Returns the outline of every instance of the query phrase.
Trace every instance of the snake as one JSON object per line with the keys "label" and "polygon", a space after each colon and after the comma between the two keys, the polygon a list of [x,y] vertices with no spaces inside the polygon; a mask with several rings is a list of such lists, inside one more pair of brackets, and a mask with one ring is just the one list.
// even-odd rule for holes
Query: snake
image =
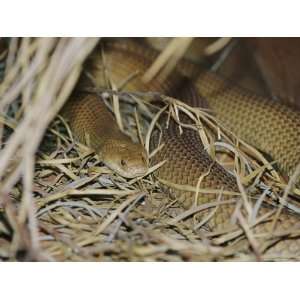
{"label": "snake", "polygon": [[[276,163],[281,173],[291,177],[300,161],[300,124],[299,113],[293,109],[244,89],[213,72],[199,66],[179,64],[171,74],[163,80],[158,75],[149,82],[145,82],[142,76],[157,56],[157,52],[143,45],[125,40],[101,41],[101,50],[96,51],[86,63],[86,67],[94,79],[94,84],[98,87],[108,87],[107,73],[111,82],[124,85],[123,89],[129,92],[146,92],[150,91],[178,98],[193,107],[199,107],[202,101],[208,105],[221,123],[239,137],[263,152],[269,154]],[[164,182],[171,182],[175,184],[172,191],[180,203],[186,208],[192,205],[207,205],[207,209],[199,210],[199,218],[205,221],[204,230],[221,232],[229,228],[240,229],[241,216],[237,217],[237,205],[243,214],[249,214],[247,207],[232,195],[240,191],[235,176],[218,163],[209,155],[195,130],[186,128],[181,134],[175,125],[164,128],[162,138],[164,145],[155,155],[152,162],[166,161],[154,174]],[[73,94],[63,109],[62,115],[66,118],[77,139],[91,147],[102,159],[105,164],[117,173],[125,177],[132,178],[145,174],[149,166],[148,158],[143,146],[132,142],[119,128],[101,98],[95,94],[80,92]],[[285,211],[278,215],[275,228],[273,221],[277,208],[261,205],[251,223],[251,230],[260,243],[259,251],[272,257],[286,256],[300,259],[300,220],[298,215]],[[176,189],[176,185],[194,187],[198,186],[203,192],[196,194],[195,190]],[[295,229],[295,235],[287,233],[289,229]],[[218,206],[210,204],[218,199]],[[152,144],[157,144],[157,138],[153,138]],[[187,76],[191,79],[185,85]],[[256,248],[252,243],[249,248]],[[209,190],[217,191],[210,194]],[[124,79],[131,78],[124,83]]]}

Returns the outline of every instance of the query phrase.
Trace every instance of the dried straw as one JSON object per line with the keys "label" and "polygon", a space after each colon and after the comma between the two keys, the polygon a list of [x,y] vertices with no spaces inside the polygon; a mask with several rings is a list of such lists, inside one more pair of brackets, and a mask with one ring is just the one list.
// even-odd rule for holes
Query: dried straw
{"label": "dried straw", "polygon": [[[157,121],[161,113],[169,112],[169,118],[173,118],[182,130],[187,127],[197,131],[206,148],[218,158],[220,151],[234,158],[228,166],[238,171],[236,175],[240,188],[240,193],[228,193],[234,197],[239,197],[248,214],[243,216],[238,206],[234,216],[241,229],[225,228],[221,231],[209,232],[203,231],[204,226],[225,202],[221,199],[227,191],[217,190],[203,190],[198,187],[180,186],[156,178],[152,173],[165,162],[152,167],[145,176],[131,180],[125,180],[102,165],[92,151],[74,141],[67,124],[60,118],[55,118],[72,91],[81,72],[83,62],[98,42],[97,38],[11,38],[7,50],[3,55],[6,59],[5,76],[0,86],[0,138],[1,142],[0,167],[0,260],[98,261],[177,261],[258,260],[271,259],[263,254],[263,248],[274,241],[269,233],[260,234],[267,238],[267,242],[261,246],[260,238],[253,233],[253,227],[276,213],[276,208],[265,216],[257,217],[258,208],[265,202],[268,195],[273,193],[274,198],[273,205],[277,201],[287,206],[287,195],[293,187],[292,182],[287,186],[273,169],[271,174],[266,174],[265,169],[271,170],[271,166],[258,151],[226,130],[206,111],[190,107],[177,99],[161,96],[164,108],[156,108],[148,100],[157,96],[150,93],[125,93],[121,91],[122,83],[112,83],[113,89],[104,91],[107,96],[114,95],[111,103],[119,125],[131,136],[138,135],[149,153],[150,138],[153,131],[159,127]],[[198,193],[208,192],[216,195],[215,201],[183,210],[162,185]],[[154,65],[145,76],[149,79],[162,69],[169,71],[187,48],[192,39],[185,39],[179,54],[168,49],[168,59],[153,72]],[[241,183],[259,182],[262,178],[265,185],[257,197],[257,203],[253,206],[249,195]],[[183,124],[179,118],[179,112],[184,113],[192,119],[194,124]],[[297,235],[299,230],[280,231],[276,230],[276,236]],[[197,220],[197,213],[209,209],[210,213],[205,219]],[[296,259],[282,256],[270,258],[274,260]],[[220,51],[220,42],[209,51]],[[222,137],[222,142],[211,139],[213,135]],[[250,247],[250,251],[243,253],[245,243]],[[172,63],[166,69],[164,65],[171,58]],[[282,199],[278,196],[285,189],[286,193]],[[123,83],[136,76],[134,73],[130,78],[124,78]],[[132,104],[137,108],[132,114]],[[204,128],[209,126],[209,134]]]}

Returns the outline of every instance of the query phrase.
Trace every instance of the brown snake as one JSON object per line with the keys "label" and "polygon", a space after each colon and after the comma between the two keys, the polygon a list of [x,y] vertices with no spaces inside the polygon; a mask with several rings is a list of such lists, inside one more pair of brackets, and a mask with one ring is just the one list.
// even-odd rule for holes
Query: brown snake
{"label": "brown snake", "polygon": [[[238,136],[270,155],[276,161],[281,172],[286,175],[291,175],[300,161],[300,121],[298,113],[287,107],[255,95],[232,84],[211,72],[197,69],[182,69],[178,68],[163,82],[158,76],[149,83],[144,83],[140,76],[136,76],[125,85],[124,91],[153,91],[168,95],[173,95],[187,102],[192,106],[199,106],[196,100],[202,97],[214,111],[221,122]],[[63,115],[69,120],[71,128],[79,140],[87,144],[98,153],[106,164],[118,173],[126,177],[134,177],[144,174],[148,167],[145,152],[141,146],[133,144],[125,135],[120,132],[111,115],[97,96],[90,94],[85,95],[79,94],[68,102],[63,110]],[[200,177],[200,188],[233,192],[239,192],[235,177],[229,173],[220,165],[212,160],[204,148],[198,134],[192,130],[185,130],[181,136],[173,127],[164,131],[163,140],[165,145],[155,156],[154,163],[166,159],[166,163],[155,173],[159,178],[181,185],[196,187]],[[138,45],[125,42],[109,42],[103,44],[104,54],[104,61],[96,54],[86,66],[95,79],[97,87],[107,87],[107,80],[104,70],[109,74],[109,78],[116,84],[122,83],[128,77],[137,71],[142,76],[156,57],[156,52]],[[252,229],[261,246],[260,250],[270,255],[279,256],[283,255],[294,258],[300,258],[300,217],[283,211],[280,215],[272,235],[272,220],[276,209],[262,206],[254,219]],[[223,196],[214,214],[209,215],[215,207],[199,212],[202,218],[210,217],[206,223],[206,227],[213,230],[222,230],[229,226],[238,228],[232,217],[238,202],[233,196]],[[196,78],[195,83],[198,98],[193,95],[194,91],[190,89],[181,95],[173,92],[183,78],[180,73],[183,70],[185,74]],[[193,203],[195,196],[194,192],[173,189],[177,197],[184,206],[188,207]],[[200,193],[196,204],[207,204],[211,201],[216,201],[216,193]],[[286,230],[296,227],[298,236],[285,235]],[[246,215],[248,210],[240,203],[241,212]],[[273,239],[263,239],[270,234]],[[261,218],[261,222],[257,225],[257,221]]]}

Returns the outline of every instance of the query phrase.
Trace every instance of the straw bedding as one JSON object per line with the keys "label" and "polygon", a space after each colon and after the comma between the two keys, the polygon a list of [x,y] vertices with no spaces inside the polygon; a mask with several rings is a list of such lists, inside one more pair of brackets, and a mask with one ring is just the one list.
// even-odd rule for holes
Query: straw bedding
{"label": "straw bedding", "polygon": [[[9,40],[1,40],[0,54],[5,63],[0,91],[0,137],[1,141],[0,174],[0,259],[5,261],[26,260],[59,261],[210,261],[289,260],[289,257],[267,257],[256,248],[255,239],[245,220],[239,231],[215,232],[205,233],[200,229],[201,221],[197,217],[197,212],[204,208],[198,207],[187,210],[180,207],[173,195],[158,182],[151,172],[141,179],[126,180],[114,174],[100,162],[91,150],[75,141],[68,126],[58,113],[74,88],[82,70],[83,63],[99,40],[95,38],[13,38]],[[229,169],[235,167],[243,171],[250,165],[253,171],[242,179],[252,183],[253,187],[262,176],[266,162],[260,153],[245,143],[239,142],[204,110],[200,111],[185,105],[175,99],[161,97],[173,112],[180,109],[191,115],[195,113],[211,124],[209,133],[201,132],[202,136],[208,134],[208,142],[215,145],[215,156]],[[117,95],[121,107],[114,112],[120,116],[125,130],[133,139],[147,141],[159,109],[154,107],[147,101],[151,95],[117,93],[108,90],[102,92],[106,97],[108,105],[112,105],[112,94]],[[273,190],[273,204],[283,203],[292,187],[282,183],[276,171],[264,175],[264,183],[261,187],[261,201],[267,201],[265,196]],[[227,139],[216,142],[215,138],[221,130]],[[242,241],[248,240],[250,246],[246,250]],[[289,207],[297,213],[297,206],[291,203]],[[246,192],[250,195],[253,190],[250,185]],[[236,154],[236,160],[230,159],[232,153]]]}

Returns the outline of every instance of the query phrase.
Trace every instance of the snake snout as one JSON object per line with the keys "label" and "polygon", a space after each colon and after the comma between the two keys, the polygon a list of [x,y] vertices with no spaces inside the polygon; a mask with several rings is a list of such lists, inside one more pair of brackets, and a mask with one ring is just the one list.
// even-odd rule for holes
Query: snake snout
{"label": "snake snout", "polygon": [[128,178],[133,178],[145,175],[148,170],[148,162],[147,155],[145,151],[141,145],[134,144],[129,142],[127,145],[122,144],[117,147],[111,148],[110,146],[109,151],[103,151],[102,155],[104,163],[111,169],[123,177]]}
{"label": "snake snout", "polygon": [[110,160],[106,160],[105,163],[107,166],[120,175],[126,178],[133,178],[145,175],[148,169],[148,164],[145,164],[143,160],[121,158],[122,159]]}
{"label": "snake snout", "polygon": [[143,153],[137,153],[131,157],[121,158],[119,163],[121,171],[120,174],[121,175],[127,178],[133,178],[145,175],[148,170],[148,161],[144,155]]}

